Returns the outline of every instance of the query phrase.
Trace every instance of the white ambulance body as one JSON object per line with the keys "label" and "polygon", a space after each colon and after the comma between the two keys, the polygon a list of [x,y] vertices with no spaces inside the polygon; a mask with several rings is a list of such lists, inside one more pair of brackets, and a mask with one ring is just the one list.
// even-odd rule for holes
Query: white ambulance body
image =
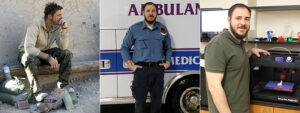
{"label": "white ambulance body", "polygon": [[[157,0],[152,2],[157,3],[158,13],[157,21],[163,23],[167,27],[170,34],[173,52],[171,67],[165,70],[165,86],[162,103],[167,105],[176,112],[182,113],[184,112],[197,111],[200,105],[200,88],[199,84],[200,66],[200,12],[200,7],[199,0]],[[135,23],[145,20],[142,14],[142,4],[149,2],[145,0],[100,0],[100,77],[100,99],[101,105],[110,104],[118,104],[135,103],[130,87],[133,79],[133,74],[127,67],[123,61],[120,52],[120,48],[124,37],[129,27]]]}

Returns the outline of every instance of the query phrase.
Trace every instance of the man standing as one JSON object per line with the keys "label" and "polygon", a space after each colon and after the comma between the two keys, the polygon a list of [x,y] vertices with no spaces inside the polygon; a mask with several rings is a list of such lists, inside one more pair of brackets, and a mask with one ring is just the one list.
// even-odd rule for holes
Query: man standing
{"label": "man standing", "polygon": [[209,111],[211,113],[249,113],[250,109],[250,91],[249,93],[250,75],[249,58],[253,53],[259,57],[261,53],[267,55],[271,54],[265,50],[254,48],[250,49],[246,54],[245,48],[243,44],[245,40],[250,27],[250,22],[251,10],[246,5],[242,4],[234,4],[229,10],[229,11],[227,20],[231,29],[224,29],[221,34],[218,35],[209,42],[205,49],[205,67],[207,82],[207,87]]}
{"label": "man standing", "polygon": [[[157,13],[157,9],[155,4],[151,2],[147,2],[143,7],[144,21],[139,22],[131,26],[128,31],[123,41],[121,48],[121,52],[123,60],[127,64],[129,69],[134,72],[134,76],[132,86],[132,94],[136,101],[135,106],[135,113],[146,113],[145,108],[147,93],[150,92],[151,98],[151,113],[161,113],[161,104],[164,85],[164,70],[170,66],[172,52],[171,47],[170,36],[165,26],[159,22],[156,22]],[[131,57],[130,51],[133,45],[134,47],[134,51]]]}
{"label": "man standing", "polygon": [[[46,5],[44,12],[44,18],[35,19],[32,24],[30,24],[25,32],[25,36],[19,46],[19,58],[18,56],[19,61],[24,67],[25,71],[34,95],[37,101],[41,101],[48,94],[42,92],[42,88],[39,83],[38,78],[38,68],[39,64],[50,64],[53,70],[59,70],[59,79],[57,83],[57,88],[62,88],[69,84],[69,77],[71,73],[71,65],[72,53],[67,49],[69,41],[68,34],[68,28],[66,23],[62,21],[62,7],[53,2]],[[58,47],[52,48],[55,42]]]}

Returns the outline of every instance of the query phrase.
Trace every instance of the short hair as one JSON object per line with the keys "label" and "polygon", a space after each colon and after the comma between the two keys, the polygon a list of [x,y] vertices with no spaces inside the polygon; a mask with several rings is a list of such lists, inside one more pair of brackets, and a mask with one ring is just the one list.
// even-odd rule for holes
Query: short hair
{"label": "short hair", "polygon": [[46,20],[49,14],[53,16],[57,10],[62,10],[63,8],[59,5],[53,2],[50,2],[46,4],[44,11],[44,17]]}
{"label": "short hair", "polygon": [[251,17],[251,11],[249,7],[241,3],[236,3],[238,4],[233,4],[235,5],[231,6],[228,12],[228,17],[232,18],[231,17],[233,12],[236,8],[246,8],[248,11]]}
{"label": "short hair", "polygon": [[143,10],[141,11],[144,11],[146,6],[149,5],[154,5],[157,12],[157,8],[156,4],[155,4],[152,2],[148,2],[143,5]]}

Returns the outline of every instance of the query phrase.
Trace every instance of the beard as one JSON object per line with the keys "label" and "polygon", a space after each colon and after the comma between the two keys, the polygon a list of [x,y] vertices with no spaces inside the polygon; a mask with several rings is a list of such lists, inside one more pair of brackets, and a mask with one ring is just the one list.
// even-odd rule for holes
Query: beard
{"label": "beard", "polygon": [[56,21],[53,19],[51,19],[54,26],[55,25],[60,25],[61,24],[60,21],[62,19],[60,19]]}
{"label": "beard", "polygon": [[241,28],[247,29],[247,30],[245,33],[245,34],[240,35],[240,33],[239,35],[235,29],[234,30],[231,24],[230,25],[230,29],[232,33],[237,39],[241,40],[246,37],[247,34],[249,30],[249,27],[248,30],[247,27],[245,25],[243,26],[238,27],[237,29]]}
{"label": "beard", "polygon": [[52,20],[53,25],[59,25],[59,21]]}
{"label": "beard", "polygon": [[144,17],[145,21],[149,24],[153,24],[156,20],[156,19],[157,18],[152,15],[148,16],[150,17],[154,17],[153,21],[148,20],[146,17],[145,15]]}

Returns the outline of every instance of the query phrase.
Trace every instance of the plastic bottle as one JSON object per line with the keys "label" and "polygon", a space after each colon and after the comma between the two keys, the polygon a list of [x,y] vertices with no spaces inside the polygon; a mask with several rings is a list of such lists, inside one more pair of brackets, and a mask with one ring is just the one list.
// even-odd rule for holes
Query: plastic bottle
{"label": "plastic bottle", "polygon": [[3,66],[4,73],[6,78],[6,80],[8,80],[12,79],[10,72],[10,70],[6,63],[4,63]]}

